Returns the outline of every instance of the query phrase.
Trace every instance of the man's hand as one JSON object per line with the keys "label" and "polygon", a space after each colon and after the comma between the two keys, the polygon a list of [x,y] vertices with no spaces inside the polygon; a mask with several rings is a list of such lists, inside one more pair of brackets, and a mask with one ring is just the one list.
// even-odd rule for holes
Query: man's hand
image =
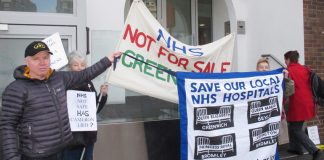
{"label": "man's hand", "polygon": [[105,83],[101,85],[100,88],[100,92],[103,96],[107,95],[108,89],[108,83]]}
{"label": "man's hand", "polygon": [[111,54],[107,56],[107,57],[111,63],[114,63],[114,59],[117,57],[120,57],[122,54],[122,52],[115,52]]}
{"label": "man's hand", "polygon": [[288,70],[284,69],[283,71],[284,75],[284,78],[288,78],[289,73]]}

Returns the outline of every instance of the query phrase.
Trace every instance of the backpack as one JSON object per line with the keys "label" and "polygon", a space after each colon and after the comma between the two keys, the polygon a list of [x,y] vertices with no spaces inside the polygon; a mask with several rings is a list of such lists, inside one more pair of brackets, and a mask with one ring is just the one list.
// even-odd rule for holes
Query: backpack
{"label": "backpack", "polygon": [[308,67],[305,67],[309,70],[310,74],[310,83],[312,91],[314,102],[315,100],[315,103],[321,106],[324,106],[324,86],[323,82],[324,83],[320,77],[312,70]]}

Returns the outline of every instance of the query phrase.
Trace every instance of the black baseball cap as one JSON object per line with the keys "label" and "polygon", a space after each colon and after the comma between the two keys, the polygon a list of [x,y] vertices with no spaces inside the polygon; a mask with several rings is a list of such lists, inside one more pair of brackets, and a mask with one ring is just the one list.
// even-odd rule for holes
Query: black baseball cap
{"label": "black baseball cap", "polygon": [[25,52],[25,57],[29,56],[33,56],[39,52],[42,51],[48,51],[49,54],[52,54],[52,51],[51,53],[49,48],[44,42],[40,41],[35,41],[31,43],[26,47]]}

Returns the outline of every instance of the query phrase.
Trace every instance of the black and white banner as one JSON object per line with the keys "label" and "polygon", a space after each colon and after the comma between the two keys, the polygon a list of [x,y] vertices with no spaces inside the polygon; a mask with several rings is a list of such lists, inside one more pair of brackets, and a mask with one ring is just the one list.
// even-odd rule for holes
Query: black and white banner
{"label": "black and white banner", "polygon": [[181,72],[177,72],[177,79],[179,96],[181,137],[181,160],[198,160],[202,159],[215,160],[246,160],[274,160],[279,133],[283,94],[283,78],[282,69],[271,71],[263,72],[227,73],[203,73]]}

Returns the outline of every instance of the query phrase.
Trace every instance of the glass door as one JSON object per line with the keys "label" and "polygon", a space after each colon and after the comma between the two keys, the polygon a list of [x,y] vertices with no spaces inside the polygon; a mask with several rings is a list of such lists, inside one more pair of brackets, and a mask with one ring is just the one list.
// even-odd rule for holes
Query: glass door
{"label": "glass door", "polygon": [[190,45],[194,44],[194,37],[193,39],[194,31],[192,25],[193,21],[192,20],[192,15],[194,15],[192,8],[192,1],[176,0],[165,0],[163,5],[162,5],[164,9],[162,9],[163,14],[165,18],[163,19],[164,23],[162,23],[171,35],[177,39],[178,40],[186,44]]}
{"label": "glass door", "polygon": [[212,38],[213,36],[213,32],[212,27],[213,29],[212,9],[213,5],[212,4],[212,0],[198,0],[197,4],[198,16],[198,21],[197,25],[198,31],[198,43],[199,45],[203,45],[209,43],[210,43],[214,40]]}
{"label": "glass door", "polygon": [[213,21],[212,17],[213,11],[213,5],[212,0],[190,0],[186,1],[180,0],[166,0],[162,2],[162,16],[161,23],[169,32],[173,36],[177,39],[186,44],[191,45],[201,45],[209,43],[213,41],[212,37],[213,33],[212,31],[213,25]]}

